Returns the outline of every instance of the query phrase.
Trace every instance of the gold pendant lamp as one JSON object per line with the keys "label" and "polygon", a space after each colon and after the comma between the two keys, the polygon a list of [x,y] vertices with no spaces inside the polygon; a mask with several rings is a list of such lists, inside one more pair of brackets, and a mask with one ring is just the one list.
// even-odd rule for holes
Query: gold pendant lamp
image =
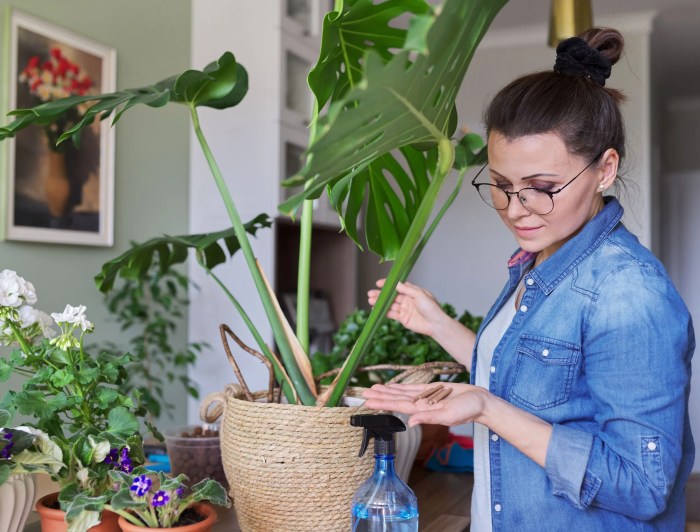
{"label": "gold pendant lamp", "polygon": [[551,7],[548,45],[555,48],[560,42],[568,38],[573,37],[592,27],[593,23],[591,0],[552,0]]}

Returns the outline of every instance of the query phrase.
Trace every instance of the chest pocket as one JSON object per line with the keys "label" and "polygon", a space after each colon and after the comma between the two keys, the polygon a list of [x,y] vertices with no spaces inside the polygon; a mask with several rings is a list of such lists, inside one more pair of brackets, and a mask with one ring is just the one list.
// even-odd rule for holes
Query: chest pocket
{"label": "chest pocket", "polygon": [[519,340],[516,349],[517,358],[514,382],[509,393],[512,400],[534,410],[539,410],[553,407],[568,401],[570,395],[572,383],[581,354],[580,348],[572,344],[548,338],[528,335],[522,335]]}

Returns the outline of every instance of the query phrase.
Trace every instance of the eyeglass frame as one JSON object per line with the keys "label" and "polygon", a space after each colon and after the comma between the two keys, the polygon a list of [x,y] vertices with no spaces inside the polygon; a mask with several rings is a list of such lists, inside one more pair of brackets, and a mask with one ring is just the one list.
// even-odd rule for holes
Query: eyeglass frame
{"label": "eyeglass frame", "polygon": [[[479,196],[485,204],[494,209],[500,211],[506,210],[510,207],[511,196],[517,196],[521,206],[531,213],[542,216],[550,214],[554,209],[554,200],[553,196],[561,192],[593,165],[603,154],[605,150],[603,150],[580,172],[571,179],[571,180],[555,191],[548,191],[540,189],[536,187],[524,187],[516,191],[508,192],[501,187],[490,183],[476,183],[476,180],[483,171],[488,166],[488,162],[483,166],[471,181],[471,185],[475,187]],[[546,213],[537,213],[530,210],[522,200],[519,195],[522,191],[527,189],[531,189],[539,193],[543,193],[549,196],[553,207]],[[488,203],[483,197],[479,191],[479,186],[487,186],[497,188],[507,195],[507,203],[505,207],[500,209]]]}

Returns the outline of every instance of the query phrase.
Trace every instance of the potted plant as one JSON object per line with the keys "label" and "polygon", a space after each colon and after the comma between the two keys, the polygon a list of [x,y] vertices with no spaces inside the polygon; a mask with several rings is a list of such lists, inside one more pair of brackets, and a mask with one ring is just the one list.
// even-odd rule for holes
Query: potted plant
{"label": "potted plant", "polygon": [[[85,314],[85,307],[67,305],[63,313],[53,313],[50,317],[34,308],[37,298],[33,285],[11,270],[2,270],[0,274],[0,343],[10,348],[9,354],[0,358],[0,380],[5,381],[14,373],[25,377],[20,391],[8,391],[0,402],[0,425],[7,427],[11,415],[18,413],[29,418],[24,427],[3,430],[3,445],[0,451],[0,484],[6,482],[12,472],[45,472],[57,483],[60,491],[40,499],[36,504],[43,521],[55,521],[66,530],[81,532],[102,522],[116,530],[116,514],[101,514],[114,492],[109,472],[115,470],[129,472],[144,461],[139,417],[147,412],[138,398],[125,394],[123,390],[131,354],[116,355],[100,352],[93,356],[84,349],[84,337],[95,329]],[[53,321],[61,329],[57,332],[52,329]]]}
{"label": "potted plant", "polygon": [[[97,118],[104,119],[115,112],[115,122],[127,110],[141,103],[155,108],[176,102],[188,107],[196,134],[231,220],[232,228],[214,234],[155,238],[105,264],[96,281],[103,292],[112,288],[117,275],[140,276],[157,253],[163,267],[186,259],[188,249],[193,248],[199,261],[221,287],[243,319],[272,370],[289,404],[297,404],[299,415],[318,415],[315,406],[337,407],[352,376],[388,308],[397,283],[406,278],[433,231],[458,192],[466,169],[486,159],[482,140],[472,133],[452,141],[456,125],[455,99],[473,53],[490,23],[507,0],[447,0],[438,8],[423,0],[401,0],[373,3],[366,0],[337,0],[335,9],[325,17],[319,61],[308,76],[315,100],[306,165],[287,185],[303,185],[303,191],[279,206],[287,214],[302,208],[296,336],[288,325],[270,286],[256,262],[249,236],[272,223],[266,214],[244,224],[199,123],[198,107],[222,109],[238,105],[247,92],[247,73],[229,51],[201,71],[191,70],[152,85],[103,95],[77,96],[11,112],[17,120],[0,130],[0,140],[31,124],[45,124],[59,120],[77,105],[89,105],[81,121],[61,135],[59,142],[79,139],[82,130]],[[337,378],[323,395],[317,393],[308,354],[308,323],[310,234],[312,221],[311,201],[327,190],[348,235],[359,242],[359,227],[364,225],[369,249],[394,262],[377,302]],[[230,254],[241,250],[271,327],[280,358],[275,355],[234,294],[218,278],[211,269],[226,260],[225,248]],[[439,210],[434,212],[440,192],[453,168],[459,173],[452,192]],[[267,419],[272,427],[281,423],[272,416],[282,405],[274,405],[255,419]],[[358,477],[342,486],[350,495],[365,473],[361,471]],[[392,22],[406,15],[411,19],[407,32]],[[226,436],[228,413],[240,406],[232,398],[221,429]],[[329,491],[341,483],[321,484],[320,492]],[[291,496],[313,499],[305,489]],[[319,514],[318,519],[325,519],[331,511]],[[373,194],[365,193],[371,181]],[[328,467],[340,467],[331,459]],[[338,508],[345,515],[344,501]]]}
{"label": "potted plant", "polygon": [[176,528],[184,532],[207,532],[216,521],[216,511],[212,505],[230,507],[230,502],[222,485],[211,479],[203,480],[189,487],[186,483],[189,477],[182,474],[174,478],[168,478],[161,472],[155,473],[139,466],[130,474],[118,471],[110,471],[110,476],[117,486],[117,490],[108,507],[120,516],[118,522],[123,532],[137,532],[143,528],[156,529]]}

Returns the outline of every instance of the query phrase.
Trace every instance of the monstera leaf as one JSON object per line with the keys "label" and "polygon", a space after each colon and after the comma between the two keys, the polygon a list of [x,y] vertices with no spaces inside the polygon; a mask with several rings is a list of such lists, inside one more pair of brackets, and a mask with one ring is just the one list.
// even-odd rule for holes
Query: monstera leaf
{"label": "monstera leaf", "polygon": [[[293,212],[305,198],[314,198],[329,187],[336,210],[343,200],[346,207],[343,220],[346,230],[356,222],[366,188],[374,194],[376,209],[370,204],[366,212],[378,222],[381,214],[385,222],[375,224],[376,230],[368,238],[395,240],[393,246],[383,248],[396,258],[383,289],[363,331],[324,401],[330,406],[337,405],[375,330],[386,311],[396,284],[407,275],[432,228],[425,231],[441,187],[455,162],[462,164],[480,158],[466,145],[456,151],[449,138],[455,99],[475,49],[489,25],[506,0],[447,0],[435,13],[432,23],[422,22],[419,26],[422,32],[427,28],[426,48],[421,54],[405,48],[386,61],[382,54],[370,49],[364,55],[361,64],[363,76],[343,97],[330,105],[327,113],[316,122],[316,133],[308,150],[306,163],[299,174],[286,181],[287,185],[304,184],[304,191],[282,204],[280,210]],[[418,143],[436,143],[438,155],[431,167],[428,155],[421,165],[414,151],[403,150],[410,172],[404,172],[385,158],[388,153]],[[410,197],[401,182],[410,183],[414,170],[423,178],[429,176],[429,185],[415,203],[403,202],[415,210],[413,216],[390,196],[381,195],[391,189],[403,192],[404,199]],[[396,220],[407,225],[403,238],[398,233]],[[388,175],[400,178],[388,186],[384,182]],[[409,38],[412,43],[421,39]]]}
{"label": "monstera leaf", "polygon": [[[109,292],[113,287],[118,275],[127,278],[140,278],[144,276],[153,263],[154,255],[158,253],[158,264],[162,271],[169,269],[172,265],[184,262],[187,258],[189,249],[195,250],[201,263],[209,270],[226,261],[227,257],[225,249],[230,257],[240,249],[240,244],[232,227],[226,230],[214,233],[176,236],[164,236],[151,239],[141,244],[136,245],[121,255],[103,265],[100,273],[94,278],[98,289],[104,293]],[[262,214],[245,224],[245,231],[254,237],[259,229],[271,227],[272,223],[267,214]]]}
{"label": "monstera leaf", "polygon": [[75,96],[44,103],[33,108],[14,110],[8,114],[17,118],[11,124],[0,128],[0,140],[14,136],[16,132],[32,124],[43,126],[59,120],[71,109],[83,104],[87,104],[87,110],[82,119],[59,137],[59,143],[71,138],[78,144],[81,131],[96,119],[105,119],[114,114],[113,123],[116,123],[124,112],[132,107],[140,104],[155,108],[164,106],[170,102],[188,105],[210,107],[221,109],[235,106],[242,100],[248,90],[248,78],[245,68],[237,63],[232,53],[226,52],[216,61],[206,66],[203,71],[189,70],[178,76],[173,76],[149,86],[98,95]]}
{"label": "monstera leaf", "polygon": [[325,16],[323,24],[323,38],[318,62],[308,75],[308,83],[322,109],[328,101],[337,101],[363,79],[362,61],[365,53],[370,49],[379,54],[386,62],[394,56],[392,50],[403,48],[406,40],[406,30],[390,25],[390,23],[400,17],[409,14],[422,16],[412,18],[411,21],[420,20],[429,23],[433,18],[424,16],[431,13],[432,7],[424,0],[390,0],[377,4],[369,0],[346,0],[339,11],[330,12]]}
{"label": "monstera leaf", "polygon": [[[332,95],[343,94],[342,98],[332,103],[326,116],[319,120],[315,140],[309,148],[307,163],[300,173],[284,183],[289,186],[305,183],[305,190],[280,205],[282,212],[293,212],[305,198],[316,198],[330,185],[333,203],[349,236],[359,243],[358,228],[364,224],[369,248],[385,259],[394,259],[412,221],[426,189],[419,186],[416,180],[428,178],[429,162],[436,163],[419,150],[401,152],[412,172],[404,173],[391,152],[401,147],[428,141],[434,144],[451,136],[456,124],[454,101],[469,62],[478,43],[493,18],[506,0],[446,1],[441,13],[433,14],[412,3],[413,12],[420,12],[406,39],[414,50],[425,40],[425,52],[412,60],[411,51],[405,48],[394,56],[390,51],[390,38],[380,42],[383,46],[364,46],[362,60],[358,59],[359,47],[339,44],[352,35],[352,23],[364,16],[376,20],[376,29],[398,13],[398,2],[385,2],[374,7],[363,1],[353,2],[346,14],[327,15],[323,30],[335,24],[330,40],[333,45],[323,46],[319,63],[309,77],[310,85],[321,102],[330,95],[316,88],[314,82],[331,80],[331,65],[336,64],[337,89]],[[357,37],[351,44],[373,42],[370,31]],[[342,57],[346,59],[342,69],[337,69]],[[395,41],[400,34],[391,34]]]}

